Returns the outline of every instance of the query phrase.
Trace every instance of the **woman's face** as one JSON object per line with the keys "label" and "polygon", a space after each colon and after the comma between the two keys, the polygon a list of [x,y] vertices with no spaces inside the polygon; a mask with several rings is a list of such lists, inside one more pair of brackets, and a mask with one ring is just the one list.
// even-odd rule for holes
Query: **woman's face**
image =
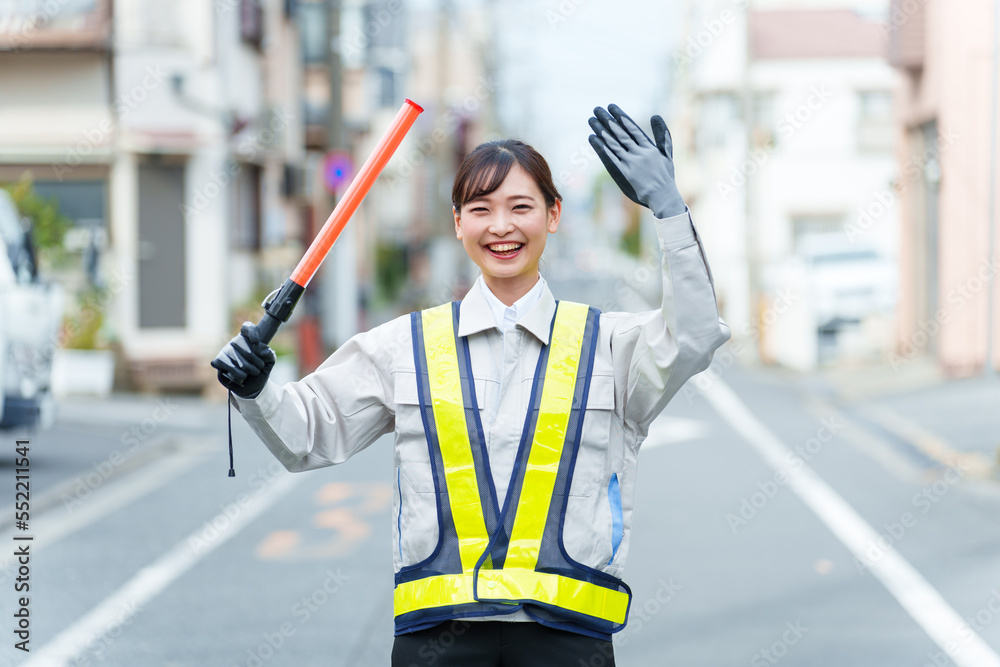
{"label": "woman's face", "polygon": [[525,281],[529,287],[536,282],[539,260],[544,249],[547,235],[557,230],[561,212],[561,202],[557,200],[554,206],[547,208],[542,192],[532,177],[516,164],[496,191],[465,203],[454,215],[456,234],[470,257],[480,268],[488,285],[501,281],[514,284]]}

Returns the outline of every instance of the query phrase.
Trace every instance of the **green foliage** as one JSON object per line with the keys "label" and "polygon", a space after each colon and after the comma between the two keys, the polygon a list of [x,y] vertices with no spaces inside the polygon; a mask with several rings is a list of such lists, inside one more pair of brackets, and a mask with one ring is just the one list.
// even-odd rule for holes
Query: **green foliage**
{"label": "green foliage", "polygon": [[379,297],[387,301],[393,301],[397,298],[401,288],[409,276],[409,268],[408,251],[406,246],[394,243],[380,241],[376,246],[375,252],[376,256],[376,278]]}
{"label": "green foliage", "polygon": [[53,198],[46,199],[39,195],[34,189],[30,173],[25,173],[18,182],[0,185],[10,194],[19,213],[30,220],[32,237],[36,248],[41,256],[56,265],[67,257],[62,244],[66,231],[72,226],[72,222],[65,216],[60,213],[57,201]]}
{"label": "green foliage", "polygon": [[625,252],[634,257],[639,257],[642,249],[641,228],[641,209],[637,206],[632,205],[628,209],[628,219],[619,241],[620,248]]}
{"label": "green foliage", "polygon": [[78,296],[78,308],[71,314],[66,315],[63,320],[63,329],[62,333],[63,347],[69,349],[99,349],[105,347],[102,332],[102,328],[105,318],[99,290],[92,289]]}

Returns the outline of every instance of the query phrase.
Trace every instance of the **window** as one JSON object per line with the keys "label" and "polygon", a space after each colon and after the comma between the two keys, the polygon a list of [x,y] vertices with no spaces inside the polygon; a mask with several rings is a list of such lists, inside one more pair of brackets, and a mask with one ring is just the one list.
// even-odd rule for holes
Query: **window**
{"label": "window", "polygon": [[794,245],[798,246],[803,239],[819,235],[834,234],[843,234],[844,216],[839,214],[807,214],[793,216],[791,220]]}
{"label": "window", "polygon": [[716,92],[703,95],[700,102],[700,109],[697,133],[697,140],[699,147],[716,147],[724,145],[728,137],[739,124],[740,114],[738,99],[734,93],[724,92]]}
{"label": "window", "polygon": [[241,0],[240,5],[240,33],[242,40],[258,48],[261,46],[263,35],[263,18],[260,0]]}
{"label": "window", "polygon": [[859,152],[883,152],[892,150],[893,134],[893,120],[892,116],[893,108],[892,94],[887,91],[874,90],[857,92],[858,106],[858,125],[857,130],[858,148]]}
{"label": "window", "polygon": [[304,64],[321,64],[326,62],[329,29],[326,5],[321,3],[300,3],[298,7],[298,21],[302,50]]}
{"label": "window", "polygon": [[378,78],[378,94],[377,99],[379,107],[384,108],[391,108],[397,105],[396,89],[396,80],[395,73],[390,69],[386,67],[378,67],[376,70]]}
{"label": "window", "polygon": [[44,198],[54,198],[58,203],[60,212],[79,226],[93,226],[102,227],[106,224],[105,201],[105,182],[101,180],[61,181],[36,180],[34,184],[35,191]]}
{"label": "window", "polygon": [[235,248],[246,250],[259,250],[261,243],[260,202],[260,167],[250,164],[243,164],[236,178],[236,198],[233,219],[233,230],[232,243]]}

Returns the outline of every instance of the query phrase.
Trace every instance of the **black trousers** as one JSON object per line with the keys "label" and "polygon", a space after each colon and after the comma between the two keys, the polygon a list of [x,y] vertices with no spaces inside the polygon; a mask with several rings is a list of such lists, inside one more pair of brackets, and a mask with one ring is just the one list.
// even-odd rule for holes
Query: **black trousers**
{"label": "black trousers", "polygon": [[424,630],[395,637],[392,653],[391,667],[614,667],[615,663],[612,642],[600,640],[570,632],[549,628],[534,622],[504,622],[455,620]]}

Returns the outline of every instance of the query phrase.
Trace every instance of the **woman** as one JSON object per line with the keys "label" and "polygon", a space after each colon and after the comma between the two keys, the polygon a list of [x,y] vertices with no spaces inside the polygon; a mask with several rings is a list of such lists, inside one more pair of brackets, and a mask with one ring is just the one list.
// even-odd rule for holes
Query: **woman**
{"label": "woman", "polygon": [[[512,140],[484,143],[462,160],[453,189],[455,233],[482,273],[463,300],[402,317],[351,338],[311,375],[280,387],[266,381],[274,356],[249,322],[213,362],[244,418],[287,470],[300,471],[341,463],[385,434],[394,432],[396,473],[393,515],[395,580],[393,665],[614,665],[611,635],[625,626],[631,593],[619,577],[627,554],[639,448],[652,421],[688,378],[705,368],[730,333],[718,314],[711,275],[687,209],[675,186],[670,136],[661,117],[651,119],[655,143],[615,105],[594,109],[591,144],[624,194],[653,211],[663,256],[663,308],[645,313],[602,313],[585,305],[555,301],[537,267],[548,235],[558,230],[563,206],[544,159],[528,145]],[[225,380],[222,370],[242,384]]]}

